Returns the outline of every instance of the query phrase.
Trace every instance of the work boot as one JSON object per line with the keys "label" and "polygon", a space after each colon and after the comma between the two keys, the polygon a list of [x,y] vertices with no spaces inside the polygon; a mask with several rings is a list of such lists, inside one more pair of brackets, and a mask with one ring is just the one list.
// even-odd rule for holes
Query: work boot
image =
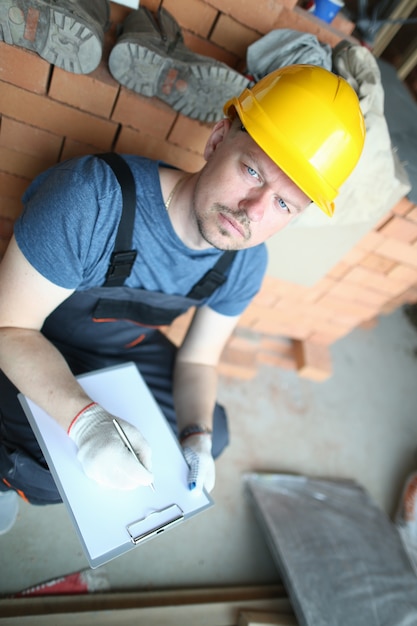
{"label": "work boot", "polygon": [[0,535],[6,534],[13,526],[17,517],[19,505],[17,492],[10,490],[8,491],[0,491]]}
{"label": "work boot", "polygon": [[211,58],[194,53],[185,46],[179,25],[165,9],[159,9],[157,19],[144,7],[130,13],[124,23],[122,32],[110,54],[109,63],[110,72],[118,82],[139,94],[150,97],[155,96],[162,100],[184,115],[206,122],[217,121],[223,117],[222,107],[229,98],[239,95],[248,84],[248,79],[226,65]]}
{"label": "work boot", "polygon": [[8,44],[22,47],[35,52],[50,63],[70,72],[78,74],[87,74],[93,71],[100,63],[102,55],[104,32],[109,22],[110,9],[109,0],[0,0],[0,39]]}

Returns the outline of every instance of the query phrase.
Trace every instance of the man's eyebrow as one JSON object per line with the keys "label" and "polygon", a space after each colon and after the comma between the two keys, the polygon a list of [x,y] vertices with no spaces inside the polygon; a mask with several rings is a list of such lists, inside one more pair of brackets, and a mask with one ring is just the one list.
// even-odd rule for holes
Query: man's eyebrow
{"label": "man's eyebrow", "polygon": [[[246,158],[250,161],[256,170],[260,173],[262,177],[266,179],[267,176],[261,162],[257,156],[253,151],[249,150],[245,154]],[[281,199],[285,202],[290,204],[294,209],[297,214],[303,213],[312,201],[310,200],[307,206],[296,205],[292,199],[284,197],[279,194],[276,195],[280,195]]]}
{"label": "man's eyebrow", "polygon": [[257,170],[262,174],[264,173],[264,169],[256,154],[252,151],[248,150],[243,154],[253,163],[251,164],[255,165]]}

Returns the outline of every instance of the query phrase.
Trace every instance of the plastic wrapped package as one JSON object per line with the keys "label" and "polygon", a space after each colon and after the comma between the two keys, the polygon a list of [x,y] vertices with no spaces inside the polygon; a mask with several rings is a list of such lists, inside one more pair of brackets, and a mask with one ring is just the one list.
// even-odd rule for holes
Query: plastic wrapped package
{"label": "plastic wrapped package", "polygon": [[365,490],[353,481],[321,479],[295,475],[248,473],[243,477],[251,501],[292,604],[300,626],[417,626],[417,578],[402,544],[397,528],[375,504]]}

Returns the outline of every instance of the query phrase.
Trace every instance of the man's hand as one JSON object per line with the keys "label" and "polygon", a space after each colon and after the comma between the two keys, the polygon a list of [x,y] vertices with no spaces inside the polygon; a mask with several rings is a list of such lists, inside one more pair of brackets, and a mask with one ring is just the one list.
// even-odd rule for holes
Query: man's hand
{"label": "man's hand", "polygon": [[188,483],[190,490],[194,490],[198,493],[201,493],[204,487],[208,493],[213,489],[215,482],[215,467],[214,460],[211,453],[212,443],[212,439],[211,434],[207,433],[195,434],[186,437],[181,443],[185,458],[189,466]]}
{"label": "man's hand", "polygon": [[117,421],[122,428],[138,458],[133,454],[123,442],[113,422],[114,416],[110,414],[95,402],[88,406],[77,416],[68,429],[68,434],[78,447],[78,452],[77,456],[87,476],[104,486],[124,490],[134,489],[139,486],[150,486],[154,480],[151,470],[151,450],[148,443],[137,429],[123,419],[117,418]]}

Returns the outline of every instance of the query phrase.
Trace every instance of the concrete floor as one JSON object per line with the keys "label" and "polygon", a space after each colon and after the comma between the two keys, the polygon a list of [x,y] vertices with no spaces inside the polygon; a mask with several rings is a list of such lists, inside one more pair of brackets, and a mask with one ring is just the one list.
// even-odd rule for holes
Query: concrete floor
{"label": "concrete floor", "polygon": [[[354,478],[366,488],[379,506],[390,515],[394,512],[407,473],[417,467],[417,331],[401,310],[380,319],[378,325],[370,330],[358,329],[332,346],[334,376],[322,384],[298,378],[295,373],[267,368],[261,369],[256,379],[250,382],[221,380],[220,399],[228,408],[233,443],[217,463],[217,482],[213,494],[215,506],[173,530],[137,548],[94,571],[105,575],[111,588],[123,590],[199,586],[272,583],[280,579],[243,487],[242,473],[255,470],[286,471],[318,476]],[[22,502],[17,523],[10,533],[0,538],[0,594],[5,595],[54,578],[87,568],[87,562],[64,506],[32,507]]]}

